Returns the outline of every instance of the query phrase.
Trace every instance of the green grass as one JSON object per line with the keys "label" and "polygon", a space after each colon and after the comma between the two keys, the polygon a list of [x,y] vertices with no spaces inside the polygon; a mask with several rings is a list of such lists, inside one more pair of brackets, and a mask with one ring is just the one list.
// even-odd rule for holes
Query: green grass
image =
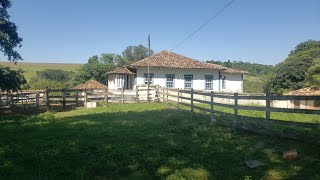
{"label": "green grass", "polygon": [[[105,107],[83,110],[75,110],[67,112],[45,113],[35,116],[26,116],[0,117],[0,179],[233,179],[320,179],[320,162],[288,161],[282,160],[281,152],[290,149],[296,149],[301,155],[320,159],[320,145],[305,144],[292,141],[238,132],[211,123],[206,115],[198,113],[193,116],[187,111],[174,109],[170,104],[147,103],[139,104],[112,104]],[[256,170],[246,167],[244,160],[257,159],[268,165]],[[279,153],[268,155],[262,151],[266,148],[275,148]]]}
{"label": "green grass", "polygon": [[[277,133],[282,133],[288,134],[288,132],[293,135],[294,134],[299,136],[302,138],[308,138],[310,137],[314,139],[320,138],[320,133],[319,128],[315,127],[313,128],[307,127],[307,128],[292,124],[293,125],[283,125],[279,124],[271,123],[271,129]],[[247,127],[256,128],[265,128],[266,124],[265,115],[266,117],[265,111],[249,110],[238,110],[238,115],[246,117],[241,119],[239,117],[238,121],[243,124]],[[286,121],[298,122],[314,124],[319,124],[320,120],[319,115],[313,114],[301,114],[295,113],[275,112],[271,112],[270,115],[271,119],[275,120]],[[223,122],[227,122],[228,124],[232,124],[234,119],[233,115],[235,110],[232,108],[227,108],[219,106],[214,106],[214,110],[225,113],[227,114],[224,116],[217,116],[219,121]],[[199,103],[193,104],[197,107],[201,107],[203,108],[210,109],[210,105]],[[190,106],[180,106],[180,108],[190,111]],[[200,110],[196,110],[196,112],[201,112]],[[205,113],[208,114],[210,113]]]}
{"label": "green grass", "polygon": [[82,66],[82,64],[73,64],[55,63],[40,63],[22,62],[18,62],[15,66],[14,63],[8,62],[0,62],[0,65],[4,66],[11,67],[14,69],[18,69],[20,68],[24,71],[24,75],[28,81],[33,77],[35,76],[37,71],[42,71],[46,69],[53,69],[67,71],[72,71],[74,72]]}

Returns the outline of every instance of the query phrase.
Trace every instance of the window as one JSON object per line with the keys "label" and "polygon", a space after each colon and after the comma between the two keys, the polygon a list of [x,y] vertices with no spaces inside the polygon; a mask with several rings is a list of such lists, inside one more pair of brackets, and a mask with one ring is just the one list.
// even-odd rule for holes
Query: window
{"label": "window", "polygon": [[[144,75],[144,83],[147,84],[148,84],[148,75],[146,72]],[[149,83],[152,84],[153,84],[153,79],[154,75],[153,74],[149,74],[150,76]]]}
{"label": "window", "polygon": [[184,78],[185,79],[184,88],[189,89],[193,88],[192,87],[193,75],[185,75]]}
{"label": "window", "polygon": [[124,86],[125,79],[125,75],[117,75],[118,77],[117,78],[117,82],[118,88],[123,88]]}
{"label": "window", "polygon": [[213,76],[211,75],[206,75],[205,78],[205,89],[210,90],[214,89],[213,88]]}
{"label": "window", "polygon": [[166,77],[166,87],[169,88],[174,88],[174,81],[175,75],[171,74],[167,74]]}
{"label": "window", "polygon": [[225,76],[222,76],[222,89],[225,89],[226,87],[226,80],[225,82],[226,78]]}

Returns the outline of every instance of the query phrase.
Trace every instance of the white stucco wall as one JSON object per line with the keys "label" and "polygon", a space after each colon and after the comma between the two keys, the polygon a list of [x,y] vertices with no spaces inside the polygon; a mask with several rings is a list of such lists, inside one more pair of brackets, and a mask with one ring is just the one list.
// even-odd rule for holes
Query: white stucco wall
{"label": "white stucco wall", "polygon": [[117,89],[117,85],[115,77],[115,74],[110,74],[112,75],[108,75],[108,85],[107,83],[108,89]]}
{"label": "white stucco wall", "polygon": [[[162,68],[156,68],[152,67],[154,68],[150,68],[150,74],[154,74],[153,85],[159,85],[162,87],[166,87],[166,74],[175,74],[174,84],[174,88],[179,88],[184,89],[184,75],[193,75],[193,89],[198,90],[205,90],[205,75],[213,75],[213,91],[222,92],[221,82],[219,79],[219,70],[211,70],[203,69],[199,70],[193,69],[184,69]],[[242,74],[232,74],[222,73],[220,74],[226,77],[226,88],[223,92],[242,92],[243,90],[242,83],[243,85],[242,78]],[[135,85],[140,85],[144,84],[144,74],[148,72],[146,67],[139,67],[136,74],[135,81]]]}

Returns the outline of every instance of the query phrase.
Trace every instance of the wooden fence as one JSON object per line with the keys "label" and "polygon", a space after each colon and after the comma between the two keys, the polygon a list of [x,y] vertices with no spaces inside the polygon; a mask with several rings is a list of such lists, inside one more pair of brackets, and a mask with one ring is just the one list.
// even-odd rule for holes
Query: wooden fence
{"label": "wooden fence", "polygon": [[[264,129],[271,130],[271,124],[280,125],[286,125],[293,126],[320,129],[320,116],[317,122],[313,122],[309,123],[303,122],[288,121],[272,119],[270,117],[271,112],[295,113],[304,114],[313,114],[316,116],[320,114],[320,110],[306,109],[281,108],[271,107],[272,101],[275,100],[311,100],[320,101],[320,96],[290,96],[268,95],[270,94],[262,95],[252,95],[235,93],[231,94],[222,93],[206,92],[194,91],[193,89],[187,90],[175,89],[159,88],[159,95],[160,101],[167,102],[175,102],[180,105],[184,105],[189,107],[192,114],[196,110],[204,111],[205,112],[210,113],[211,120],[215,122],[217,121],[215,117],[216,114],[233,116],[233,120],[232,125],[236,128],[243,128],[238,126],[243,125],[242,120],[248,119],[252,120],[257,118],[249,116],[242,116],[238,114],[239,110],[246,110],[263,111],[265,112],[264,125]],[[248,106],[244,105],[239,105],[239,100],[261,100],[265,101],[264,106],[252,105]],[[222,111],[215,109],[216,106],[222,107],[229,108],[233,109],[233,113]],[[228,104],[222,103],[217,100],[218,99],[229,99],[233,100],[233,104]],[[196,104],[204,104],[204,106],[199,106]]]}
{"label": "wooden fence", "polygon": [[11,93],[0,94],[0,109],[14,107],[27,109],[29,107],[40,106],[44,106],[48,109],[58,106],[65,108],[68,106],[73,106],[77,107],[82,106],[86,106],[88,102],[120,103],[131,103],[153,101],[157,101],[157,93],[155,85],[150,87],[149,96],[148,100],[148,91],[146,87],[142,86],[136,86],[135,90],[126,90],[124,89],[108,91],[107,89],[51,89],[47,86],[45,90],[31,91],[23,91]]}

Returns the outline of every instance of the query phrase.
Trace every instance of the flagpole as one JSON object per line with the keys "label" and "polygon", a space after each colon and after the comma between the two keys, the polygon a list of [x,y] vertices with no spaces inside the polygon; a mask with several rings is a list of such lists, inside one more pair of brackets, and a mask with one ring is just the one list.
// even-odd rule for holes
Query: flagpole
{"label": "flagpole", "polygon": [[149,60],[151,52],[150,49],[150,34],[148,34],[148,67],[147,72],[148,70],[147,74],[148,73],[147,77],[148,75],[148,82],[147,87],[148,85],[147,89],[148,87],[147,92],[147,102],[150,102],[149,95],[150,97],[150,58]]}

